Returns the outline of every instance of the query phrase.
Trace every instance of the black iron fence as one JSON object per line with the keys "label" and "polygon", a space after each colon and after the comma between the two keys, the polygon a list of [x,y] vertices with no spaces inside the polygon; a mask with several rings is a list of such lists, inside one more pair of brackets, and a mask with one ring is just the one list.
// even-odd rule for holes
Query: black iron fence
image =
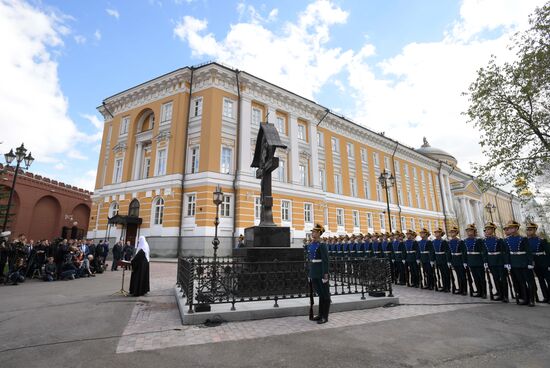
{"label": "black iron fence", "polygon": [[[280,299],[300,298],[309,296],[308,278],[308,261],[300,261],[247,262],[239,258],[224,258],[198,257],[180,257],[178,262],[177,283],[185,298],[189,313],[204,310],[204,306],[212,304],[231,303],[231,310],[235,310],[235,304],[241,302],[268,300],[273,300],[276,308]],[[331,257],[329,264],[330,289],[332,295],[359,294],[363,300],[366,294],[377,296],[387,295],[392,297],[392,284],[389,260],[380,258],[344,257]]]}

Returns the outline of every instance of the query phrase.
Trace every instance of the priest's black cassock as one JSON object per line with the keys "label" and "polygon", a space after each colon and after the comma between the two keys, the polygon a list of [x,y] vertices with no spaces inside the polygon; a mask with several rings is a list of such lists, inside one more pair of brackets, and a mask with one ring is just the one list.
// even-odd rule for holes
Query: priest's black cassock
{"label": "priest's black cassock", "polygon": [[149,246],[144,236],[140,236],[135,256],[131,259],[132,271],[129,291],[132,296],[141,296],[150,291],[149,278]]}

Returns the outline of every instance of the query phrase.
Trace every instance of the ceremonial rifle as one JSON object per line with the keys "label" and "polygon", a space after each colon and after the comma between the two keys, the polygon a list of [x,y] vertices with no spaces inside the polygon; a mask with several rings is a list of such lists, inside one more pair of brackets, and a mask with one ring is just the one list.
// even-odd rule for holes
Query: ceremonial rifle
{"label": "ceremonial rifle", "polygon": [[489,287],[490,300],[494,300],[493,285],[492,281],[491,280],[491,273],[487,267],[485,270]]}
{"label": "ceremonial rifle", "polygon": [[309,320],[313,320],[314,318],[313,307],[314,303],[313,290],[312,282],[313,281],[309,280],[309,297],[310,301],[309,314]]}
{"label": "ceremonial rifle", "polygon": [[473,282],[470,268],[467,266],[465,270],[466,272],[467,279],[469,287],[469,293],[470,297],[473,297],[474,290],[473,289]]}
{"label": "ceremonial rifle", "polygon": [[451,265],[449,268],[451,285],[452,294],[456,294],[457,288],[455,284],[455,279],[454,275],[453,268]]}
{"label": "ceremonial rifle", "polygon": [[507,274],[508,282],[510,289],[510,293],[512,298],[515,299],[517,304],[519,304],[519,296],[518,294],[514,292],[514,285],[512,281],[511,271],[509,270],[507,270]]}

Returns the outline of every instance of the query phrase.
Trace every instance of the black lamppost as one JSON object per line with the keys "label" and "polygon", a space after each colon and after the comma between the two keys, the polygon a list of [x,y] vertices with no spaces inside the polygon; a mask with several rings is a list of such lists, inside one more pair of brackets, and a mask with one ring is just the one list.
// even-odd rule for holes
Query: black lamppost
{"label": "black lamppost", "polygon": [[491,221],[491,222],[495,222],[493,220],[493,216],[492,214],[496,207],[494,204],[488,203],[485,207],[485,208],[490,215]]}
{"label": "black lamppost", "polygon": [[15,155],[12,148],[8,153],[4,154],[5,159],[7,166],[10,166],[14,159],[15,159],[17,163],[15,168],[12,185],[10,189],[9,197],[3,224],[3,230],[1,231],[6,231],[8,220],[10,210],[16,181],[20,167],[21,162],[24,162],[27,170],[34,160],[31,154],[26,155],[27,150],[22,142],[20,147],[16,148]]}
{"label": "black lamppost", "polygon": [[214,238],[212,242],[214,251],[213,258],[213,271],[212,288],[212,292],[215,298],[216,293],[217,279],[216,281],[217,273],[217,253],[218,247],[220,242],[218,238],[219,213],[219,207],[223,200],[223,193],[221,189],[220,185],[218,185],[213,193],[213,201],[216,206],[216,215],[214,223],[215,227],[215,234]]}
{"label": "black lamppost", "polygon": [[392,232],[392,228],[391,217],[389,202],[389,193],[388,189],[392,187],[395,183],[395,179],[393,175],[385,170],[379,175],[378,179],[379,183],[385,190],[386,195],[387,209],[390,233]]}

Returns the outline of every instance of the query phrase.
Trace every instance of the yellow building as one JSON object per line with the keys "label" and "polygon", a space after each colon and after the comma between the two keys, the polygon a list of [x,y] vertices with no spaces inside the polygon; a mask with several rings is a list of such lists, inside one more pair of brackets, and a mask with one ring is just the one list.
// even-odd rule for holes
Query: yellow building
{"label": "yellow building", "polygon": [[[305,235],[317,223],[325,224],[328,235],[350,233],[444,227],[451,224],[482,223],[490,218],[485,206],[490,202],[496,206],[492,213],[497,224],[519,217],[519,203],[516,198],[497,190],[481,193],[471,176],[459,170],[453,156],[426,144],[416,150],[327,111],[325,107],[247,73],[214,63],[179,69],[107,98],[98,109],[104,117],[105,122],[88,236],[95,239],[121,239],[133,241],[138,234],[148,236],[152,255],[173,256],[178,253],[198,255],[211,254],[214,227],[215,207],[212,201],[212,192],[219,183],[225,195],[220,210],[220,254],[229,254],[237,236],[247,227],[259,223],[259,182],[250,166],[260,121],[267,121],[275,125],[287,149],[277,151],[281,166],[273,174],[274,220],[277,224],[290,227],[294,246],[300,246]],[[377,177],[386,170],[395,177],[395,185],[388,189],[388,198]],[[389,202],[390,217],[388,216],[386,198]]]}

